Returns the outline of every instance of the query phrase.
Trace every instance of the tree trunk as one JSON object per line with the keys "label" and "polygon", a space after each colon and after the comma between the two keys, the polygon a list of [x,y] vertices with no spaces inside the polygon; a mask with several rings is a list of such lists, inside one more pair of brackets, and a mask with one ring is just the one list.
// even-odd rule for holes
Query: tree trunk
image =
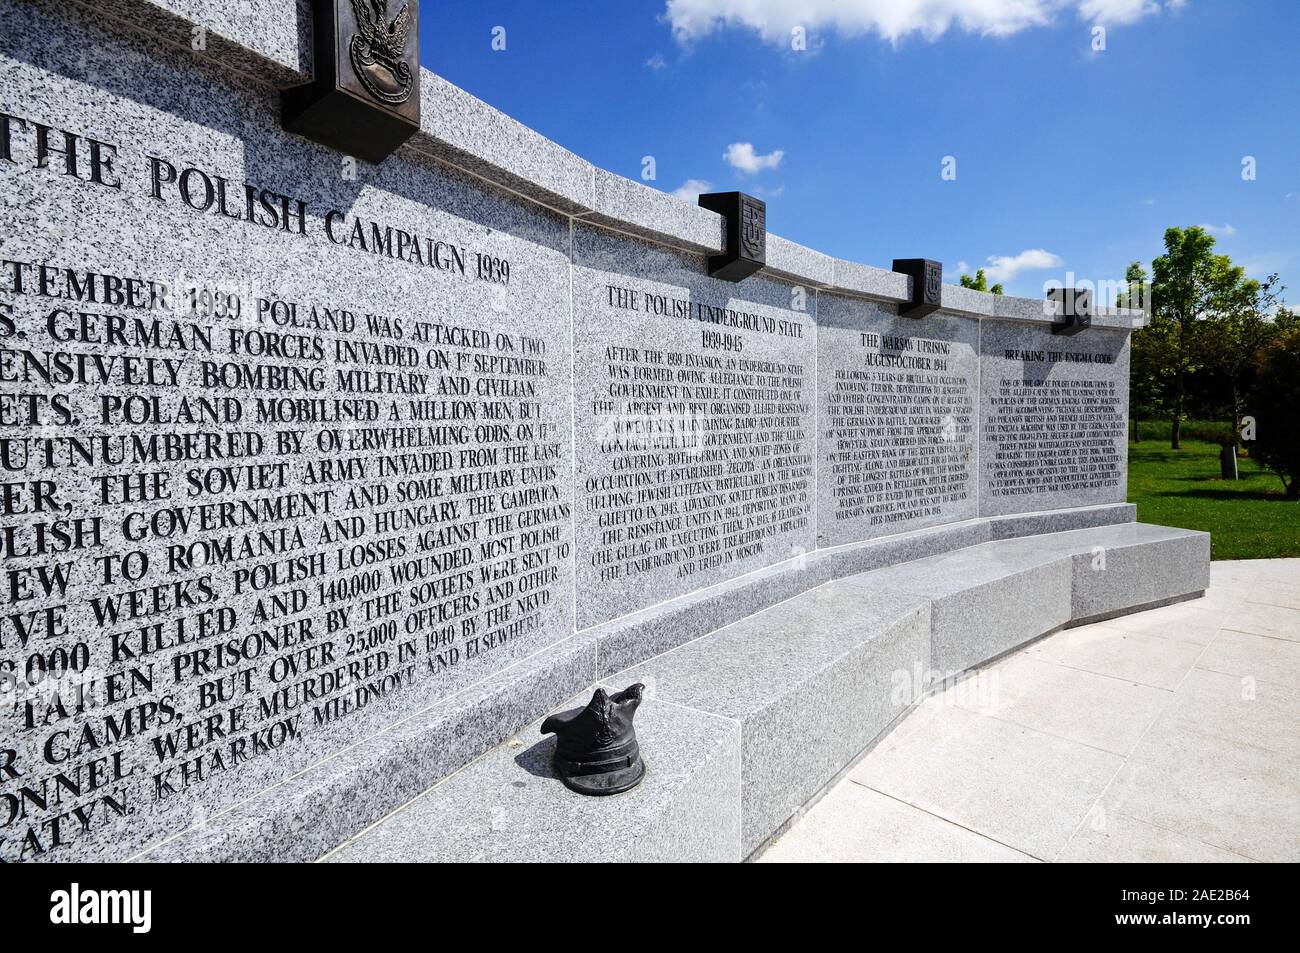
{"label": "tree trunk", "polygon": [[1135,412],[1133,416],[1133,441],[1135,444],[1141,442],[1140,429],[1140,420]]}
{"label": "tree trunk", "polygon": [[1180,439],[1181,435],[1181,420],[1183,413],[1185,392],[1184,369],[1180,366],[1177,371],[1175,382],[1175,397],[1173,413],[1171,440],[1171,448],[1177,450],[1181,449]]}
{"label": "tree trunk", "polygon": [[1241,417],[1238,399],[1238,387],[1234,378],[1231,385],[1232,434],[1235,447],[1241,445]]}

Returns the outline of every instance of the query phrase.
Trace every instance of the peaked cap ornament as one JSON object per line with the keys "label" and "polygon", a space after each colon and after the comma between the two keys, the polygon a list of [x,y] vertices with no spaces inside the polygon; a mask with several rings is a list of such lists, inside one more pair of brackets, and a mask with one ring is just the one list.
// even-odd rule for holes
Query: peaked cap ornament
{"label": "peaked cap ornament", "polygon": [[557,735],[554,764],[565,785],[578,793],[596,796],[622,793],[638,785],[645,775],[646,767],[639,750],[633,720],[643,696],[644,685],[635,684],[609,697],[603,688],[597,688],[593,697],[586,707],[556,714],[546,719],[541,726],[541,733]]}

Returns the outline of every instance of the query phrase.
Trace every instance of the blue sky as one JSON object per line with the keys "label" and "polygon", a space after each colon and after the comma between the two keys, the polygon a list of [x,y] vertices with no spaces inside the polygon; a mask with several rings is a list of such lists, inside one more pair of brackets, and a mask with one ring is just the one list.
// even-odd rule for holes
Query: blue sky
{"label": "blue sky", "polygon": [[[1150,263],[1167,225],[1214,225],[1221,249],[1258,276],[1280,271],[1291,302],[1300,302],[1300,75],[1296,60],[1300,5],[1296,0],[701,0],[439,0],[422,5],[421,28],[424,65],[603,168],[641,179],[644,156],[655,157],[655,187],[671,192],[697,179],[715,190],[741,189],[767,198],[772,231],[832,254],[887,268],[894,257],[938,257],[953,282],[959,267],[993,266],[1010,293],[1039,296],[1047,279],[1119,280],[1131,259]],[[807,50],[792,50],[793,26],[803,27]],[[1105,27],[1105,50],[1094,51],[1094,26]],[[495,27],[504,27],[505,51],[491,48]],[[1244,157],[1254,157],[1256,179],[1243,180]],[[942,177],[945,156],[955,159],[955,180]]]}

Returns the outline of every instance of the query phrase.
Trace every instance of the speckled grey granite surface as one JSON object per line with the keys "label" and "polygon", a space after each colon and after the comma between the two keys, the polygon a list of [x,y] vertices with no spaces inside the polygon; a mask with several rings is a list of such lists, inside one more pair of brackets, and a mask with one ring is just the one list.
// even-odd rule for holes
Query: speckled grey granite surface
{"label": "speckled grey granite surface", "polygon": [[922,319],[899,317],[896,308],[869,301],[824,293],[818,297],[818,449],[817,522],[819,546],[831,546],[976,517],[978,508],[978,467],[976,456],[980,367],[978,321],[938,313]]}
{"label": "speckled grey granite surface", "polygon": [[[647,764],[646,778],[634,790],[609,797],[585,797],[569,791],[559,780],[552,764],[555,736],[541,736],[537,722],[327,856],[329,862],[392,862],[415,863],[460,862],[602,863],[625,862],[735,862],[741,860],[740,767],[740,727],[737,722],[648,698],[635,716],[638,740]],[[588,689],[558,708],[584,706],[590,697]]]}
{"label": "speckled grey granite surface", "polygon": [[1003,543],[988,543],[976,547],[874,572],[848,580],[850,584],[910,593],[928,599],[931,604],[931,666],[941,680],[949,678],[1067,624],[1071,609],[1071,565],[1068,557],[1046,560],[1032,551],[1022,559],[1002,549]]}
{"label": "speckled grey granite surface", "polygon": [[1129,335],[1121,330],[1094,328],[1073,336],[1055,335],[1042,325],[987,320],[981,324],[980,516],[992,516],[1124,501],[1127,490],[1127,427],[1130,348]]}
{"label": "speckled grey granite surface", "polygon": [[[90,794],[88,828],[64,832],[57,847],[45,811],[3,831],[4,858],[120,859],[264,789],[295,771],[573,634],[568,223],[557,215],[442,165],[396,157],[349,180],[338,156],[279,130],[278,102],[267,88],[228,78],[200,59],[162,45],[109,34],[79,8],[39,11],[0,0],[0,109],[27,122],[12,124],[14,162],[0,164],[0,258],[28,264],[22,292],[5,266],[3,301],[25,348],[72,362],[103,355],[106,363],[44,381],[33,372],[23,387],[71,408],[64,418],[50,410],[28,434],[48,440],[59,465],[38,470],[65,513],[103,520],[98,545],[57,559],[70,565],[66,586],[28,605],[57,607],[67,634],[45,640],[44,650],[82,651],[98,699],[84,713],[39,709],[36,729],[21,729],[22,705],[0,708],[1,735],[16,742],[18,771],[37,788],[100,757],[120,755],[112,805]],[[35,122],[107,142],[114,168],[94,184],[83,139],[79,177],[33,166]],[[124,307],[92,276],[97,299],[61,303],[62,270],[42,296],[37,264],[170,288],[152,307]],[[284,194],[294,215],[287,230],[195,208],[215,192],[221,176],[233,213],[242,214],[243,182]],[[467,264],[464,272],[376,252],[370,222],[450,243]],[[41,752],[85,727],[106,740],[52,765]],[[475,255],[511,262],[510,282],[480,280]],[[220,310],[193,312],[183,303],[188,288],[219,291]],[[52,560],[28,548],[5,564],[34,575]],[[192,434],[196,449],[168,450],[132,439]],[[115,491],[125,477],[148,480],[154,500]],[[99,559],[131,555],[131,577],[119,568],[106,583]],[[159,164],[158,198],[151,195],[151,156],[177,170],[175,183]],[[110,678],[136,686],[105,704]],[[110,313],[123,315],[121,338],[106,338]],[[95,455],[89,464],[66,442],[74,436]],[[490,410],[510,414],[511,428],[485,419]]]}
{"label": "speckled grey granite surface", "polygon": [[302,862],[314,860],[478,757],[484,750],[502,741],[595,680],[594,642],[576,636],[559,643],[473,687],[393,725],[216,816],[201,819],[198,824],[138,856],[141,862]]}
{"label": "speckled grey granite surface", "polygon": [[834,275],[832,284],[835,289],[894,302],[909,301],[911,296],[911,280],[908,276],[885,269],[863,264],[836,259],[834,263]]}
{"label": "speckled grey granite surface", "polygon": [[573,236],[573,326],[575,475],[579,628],[594,625],[813,550],[816,326],[796,287],[757,275],[738,285],[707,276],[706,259],[577,223]]}
{"label": "speckled grey granite surface", "polygon": [[1128,523],[1027,537],[1000,540],[850,578],[851,585],[913,593],[932,601],[932,666],[941,677],[949,678],[1057,628],[1202,592],[1209,586],[1209,535],[1193,531]]}
{"label": "speckled grey granite surface", "polygon": [[1210,587],[1210,534],[1142,525],[1140,531],[1135,524],[1129,537],[1117,526],[1110,532],[1097,532],[1088,552],[1073,555],[1074,582],[1072,615],[1077,621],[1111,616],[1137,606],[1150,605],[1202,593]]}
{"label": "speckled grey granite surface", "polygon": [[1126,502],[1082,507],[1072,507],[1041,513],[1022,514],[989,518],[992,540],[1055,533],[1100,526],[1132,523],[1136,521],[1137,506]]}
{"label": "speckled grey granite surface", "polygon": [[941,296],[943,308],[948,311],[985,316],[992,315],[995,307],[995,296],[965,288],[959,285],[946,284],[942,287]]}
{"label": "speckled grey granite surface", "polygon": [[592,211],[583,216],[585,221],[606,226],[630,234],[712,254],[716,254],[725,249],[725,220],[714,212],[641,183],[600,169],[594,169]]}
{"label": "speckled grey granite surface", "polygon": [[1133,522],[1135,509],[1131,504],[1117,504],[1007,517],[970,520],[816,551],[669,601],[587,630],[598,645],[598,669],[602,676],[625,669],[829,581],[947,553],[994,540],[1064,532],[1075,529]]}
{"label": "speckled grey granite surface", "polygon": [[1061,553],[1071,557],[1073,574],[1071,620],[1078,623],[1120,611],[1202,592],[1209,588],[1210,534],[1190,530],[1131,523],[1055,533],[1051,535],[1003,542],[1003,551],[1019,553],[1023,558],[1041,558],[1044,554]]}
{"label": "speckled grey granite surface", "polygon": [[749,855],[913,702],[905,676],[929,670],[929,606],[924,600],[882,590],[868,591],[840,583],[832,583],[750,617],[621,674],[619,679],[647,683],[657,698],[738,721],[742,727],[744,854]]}
{"label": "speckled grey granite surface", "polygon": [[828,561],[816,554],[756,571],[642,610],[584,631],[596,640],[598,648],[598,670],[602,676],[620,671],[808,590],[830,579]]}
{"label": "speckled grey granite surface", "polygon": [[[839,757],[841,766],[872,738],[866,728],[887,726],[901,706],[917,700],[941,670],[930,664],[929,636],[918,646],[913,611],[926,597],[888,594],[890,582],[875,573],[844,579],[795,598],[810,585],[822,584],[831,568],[822,557],[818,573],[806,566],[802,589],[794,572],[764,571],[732,601],[717,591],[628,619],[625,638],[618,627],[603,627],[581,640],[569,640],[479,686],[399,724],[142,855],[142,860],[304,860],[318,856],[451,772],[518,725],[595,678],[596,634],[605,629],[601,675],[617,685],[646,678],[661,698],[741,720],[753,729],[745,736],[749,778],[767,778],[745,797],[767,822],[752,822],[746,854],[820,785],[808,785]],[[997,570],[1022,569],[1035,560],[1073,559],[1072,620],[1200,591],[1206,586],[1208,536],[1144,525],[1117,525],[1003,542]],[[939,545],[975,544],[979,536],[954,537],[948,527],[913,534],[911,558],[920,558]],[[877,544],[837,549],[837,553],[862,552],[850,572],[870,569],[873,563],[865,557]],[[813,725],[820,740],[792,747],[781,733],[808,730]],[[829,697],[841,716],[809,715],[804,709]],[[632,668],[618,662],[640,650],[661,657]],[[793,699],[780,683],[816,685]],[[1097,572],[1096,548],[1105,547],[1109,571]],[[809,776],[780,774],[796,762],[809,770]],[[382,793],[364,783],[377,775],[387,779]],[[801,645],[789,667],[791,639]],[[848,697],[835,693],[845,684],[856,687]],[[403,848],[396,840],[390,844],[395,860]],[[880,687],[888,672],[889,691]],[[876,679],[864,690],[862,678]]]}
{"label": "speckled grey granite surface", "polygon": [[[737,783],[702,811],[750,854],[908,708],[947,679],[1078,619],[1077,613],[1162,594],[1166,600],[1196,592],[1206,584],[1205,534],[1138,525],[1117,525],[981,544],[953,553],[840,579],[781,603],[602,681],[612,687],[642,681],[654,714],[641,743],[652,770],[667,761],[708,785],[717,785],[717,760],[690,763],[681,737],[666,737],[659,717],[671,710],[689,730],[713,738],[718,723],[737,727]],[[629,811],[613,813],[607,804],[569,796],[549,772],[549,747],[527,731],[330,855],[331,861],[532,860],[588,855],[588,839],[605,859],[628,859],[629,851],[608,845],[607,836],[653,847],[652,854],[676,860],[719,855],[701,846],[706,828],[687,819],[698,790],[680,775],[646,792],[657,806],[629,800]],[[1138,591],[1114,583],[1121,576],[1145,577],[1156,570],[1160,585]],[[675,834],[663,840],[660,813],[678,819]],[[733,790],[740,796],[733,808],[744,827],[722,813]],[[1099,579],[1095,561],[1100,548],[1112,562]],[[525,772],[547,779],[540,787]]]}
{"label": "speckled grey granite surface", "polygon": [[[977,520],[954,499],[933,526],[869,539],[871,528],[826,536],[833,548],[815,549],[817,340],[863,320],[911,336],[948,326],[962,348],[979,322],[987,410],[991,378],[1016,371],[1007,348],[1115,353],[1114,379],[1124,378],[1126,333],[1142,316],[1099,310],[1092,330],[1072,340],[1050,336],[1042,303],[944,287],[945,314],[917,324],[892,319],[893,304],[908,298],[908,278],[768,236],[769,273],[734,286],[705,277],[706,253],[722,244],[718,216],[600,169],[425,70],[423,130],[380,167],[350,167],[344,157],[279,131],[278,89],[302,81],[311,63],[306,0],[259,0],[216,6],[181,0],[110,0],[106,5],[0,1],[0,109],[14,115],[14,162],[0,166],[4,259],[238,294],[248,311],[182,316],[181,339],[210,324],[217,355],[170,350],[144,332],[135,343],[104,343],[101,324],[114,309],[153,319],[157,310],[94,299],[82,331],[56,341],[44,321],[57,298],[10,286],[1,296],[24,343],[59,368],[88,357],[90,377],[45,382],[32,370],[25,389],[70,403],[67,419],[49,410],[30,433],[51,440],[203,431],[203,422],[177,422],[182,399],[211,398],[207,427],[263,440],[257,452],[197,468],[197,478],[227,479],[249,461],[269,468],[242,475],[261,489],[206,489],[191,477],[194,461],[152,467],[169,475],[180,520],[131,541],[153,566],[132,583],[93,581],[80,553],[69,576],[62,648],[95,631],[94,598],[162,605],[109,629],[120,640],[188,619],[190,641],[106,658],[103,638],[88,643],[93,678],[153,678],[151,689],[132,689],[153,720],[129,731],[116,798],[130,806],[127,818],[93,792],[84,802],[92,824],[50,852],[52,819],[35,815],[0,831],[5,859],[117,859],[154,846],[150,858],[307,858],[484,750],[586,680],[636,664],[702,636],[834,580],[1001,539],[1133,521],[1121,492],[1054,490],[986,501]],[[215,593],[214,608],[185,590],[151,596],[162,565],[221,535],[192,521],[196,509],[306,490],[306,462],[316,464],[312,493],[339,494],[331,534],[354,533],[354,512],[373,530],[384,492],[428,500],[531,500],[517,554],[501,550],[502,522],[460,554],[442,534],[464,512],[413,513],[422,526],[381,534],[389,552],[440,552],[445,562],[381,584],[422,615],[408,631],[383,629],[387,606],[361,631],[325,610],[361,612],[362,596],[299,608],[292,583],[232,589],[236,563],[196,565],[191,588]],[[1109,614],[1128,605],[1187,594],[1205,576],[1206,539],[1130,528],[1092,539],[1109,554],[1109,568],[1044,537],[1022,544],[1024,568],[975,569],[980,594],[946,593],[936,602],[941,655],[956,666],[1001,644],[982,637],[997,599],[1024,599],[1024,631],[1053,617],[1058,562],[1072,571],[1071,613]],[[344,390],[337,371],[417,373],[412,354],[448,413],[465,380],[475,396],[510,395],[518,483],[508,489],[493,477],[492,429],[438,437],[479,454],[421,472],[472,478],[439,487],[376,472],[378,422],[427,425],[392,379],[366,378]],[[651,517],[642,498],[629,505],[628,523],[602,522],[601,480],[637,470],[611,465],[610,438],[643,453],[641,423],[678,414],[671,393],[623,387],[615,368],[641,363],[700,388],[679,432],[719,438],[714,459],[694,440]],[[270,363],[329,382],[308,392],[375,402],[374,417],[342,422],[224,420],[250,369]],[[366,704],[302,727],[285,711],[235,718],[240,702],[298,690],[332,662],[385,659]],[[248,635],[260,605],[259,631],[309,619],[311,636],[242,671],[178,672],[199,630],[206,643]],[[122,519],[163,504],[95,499],[96,478],[123,475],[108,461],[55,473],[58,504],[108,520],[100,555],[123,556]],[[683,574],[654,542],[643,572],[612,579],[597,552],[656,538],[650,520],[682,515],[693,565]],[[106,729],[94,705],[16,734],[24,784],[51,781],[37,751],[52,733]],[[743,327],[620,307],[609,297],[611,285],[739,314]],[[35,123],[78,134],[79,175],[32,167]],[[692,832],[696,799],[723,788],[716,778],[672,808],[641,814],[659,848]],[[466,259],[465,271],[406,261],[383,244],[413,235],[451,243]],[[370,538],[328,582],[391,562]],[[301,230],[264,225],[279,201],[305,203]],[[108,182],[89,182],[88,136],[108,145]],[[722,493],[676,491],[723,460]],[[266,199],[253,223],[240,215],[246,182]],[[111,400],[158,396],[133,422]],[[419,339],[416,322],[454,334],[461,345]],[[377,357],[336,351],[338,341],[368,341]],[[34,572],[43,559],[5,552],[6,564]],[[311,531],[294,553],[334,551]],[[826,679],[839,692],[855,666],[846,662]],[[162,162],[157,196],[150,196],[150,156]],[[679,356],[677,363],[646,364],[647,350]],[[204,26],[205,50],[191,49],[192,26]],[[742,500],[721,524],[712,510]],[[603,400],[634,403],[611,415]],[[170,738],[192,757],[166,753]]]}
{"label": "speckled grey granite surface", "polygon": [[309,80],[312,69],[312,29],[311,0],[236,0],[227,3],[208,0],[76,0],[99,16],[116,18],[147,36],[154,36],[182,47],[193,48],[197,40],[203,45],[197,52],[226,68],[283,85],[291,85]]}
{"label": "speckled grey granite surface", "polygon": [[769,273],[789,279],[800,284],[807,284],[814,288],[829,287],[834,284],[835,261],[832,257],[769,232],[767,242],[766,269]]}
{"label": "speckled grey granite surface", "polygon": [[567,214],[589,209],[593,201],[593,165],[426,69],[421,71],[421,129],[404,148],[413,151],[430,154]]}

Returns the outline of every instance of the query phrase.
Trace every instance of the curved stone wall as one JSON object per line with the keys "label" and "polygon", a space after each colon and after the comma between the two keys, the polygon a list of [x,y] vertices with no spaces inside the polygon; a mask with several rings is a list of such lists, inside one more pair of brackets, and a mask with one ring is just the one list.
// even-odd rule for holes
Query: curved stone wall
{"label": "curved stone wall", "polygon": [[921,320],[898,316],[910,279],[768,237],[768,269],[738,285],[708,277],[707,257],[723,250],[721,217],[592,166],[425,71],[422,131],[379,167],[361,165],[281,130],[279,90],[301,79],[307,31],[293,2],[258,0],[254,17],[218,24],[206,52],[180,45],[199,5],[118,0],[97,7],[0,0],[3,230],[0,234],[0,370],[5,382],[3,553],[6,582],[0,645],[0,856],[5,860],[120,859],[207,824],[312,764],[424,721],[427,759],[409,768],[412,785],[453,770],[602,671],[612,671],[825,579],[947,548],[1062,520],[1073,526],[1132,519],[1122,501],[1128,334],[1139,315],[1104,312],[1078,337],[1054,336],[1042,303],[943,287],[943,311]]}

